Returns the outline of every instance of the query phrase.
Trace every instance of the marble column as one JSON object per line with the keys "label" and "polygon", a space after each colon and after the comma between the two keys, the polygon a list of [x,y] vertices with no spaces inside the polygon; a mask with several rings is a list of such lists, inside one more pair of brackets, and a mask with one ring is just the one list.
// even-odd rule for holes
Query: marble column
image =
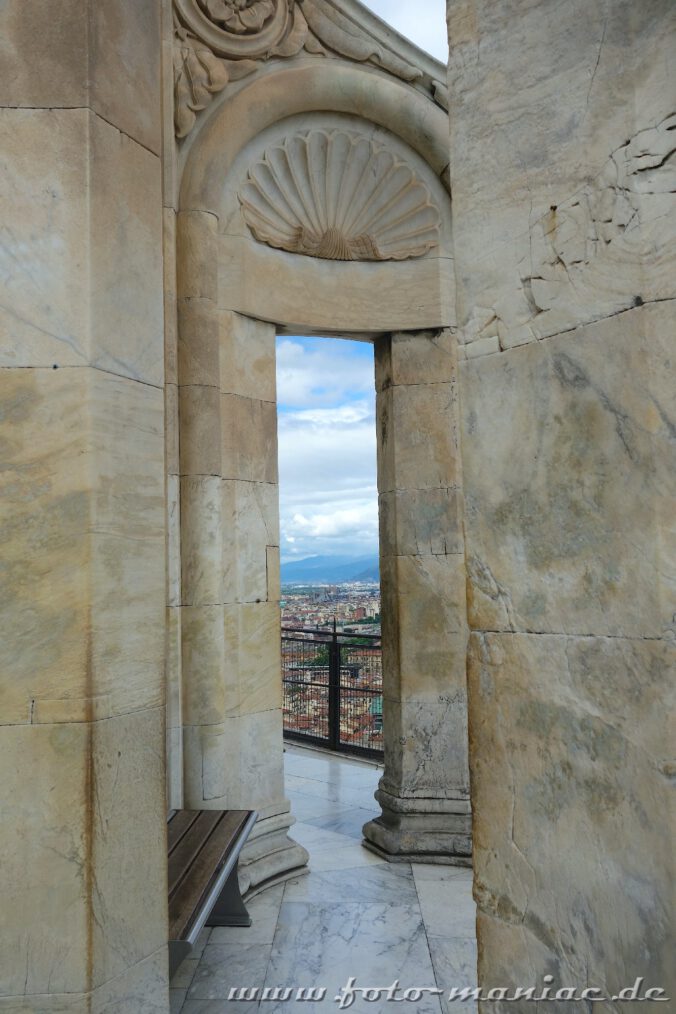
{"label": "marble column", "polygon": [[460,471],[456,435],[456,343],[451,331],[398,334],[376,341],[376,368],[382,605],[385,769],[376,796],[383,814],[363,828],[367,846],[389,859],[469,865],[471,853],[465,661],[467,633],[463,541],[460,513]]}
{"label": "marble column", "polygon": [[0,146],[3,153],[0,262],[0,334],[2,609],[3,674],[0,695],[2,905],[0,909],[0,1008],[36,1014],[102,1012],[164,1014],[168,1010],[164,737],[165,524],[164,519],[162,241],[160,147],[159,13],[155,4],[125,0],[103,5],[74,0],[59,4],[10,2],[0,8],[2,48]]}
{"label": "marble column", "polygon": [[205,212],[182,212],[178,215],[180,470],[181,475],[182,697],[185,806],[199,808],[253,808],[260,816],[240,861],[240,883],[245,892],[297,873],[306,866],[307,852],[287,837],[292,820],[284,794],[281,695],[279,556],[275,352],[275,326],[217,308],[216,274],[217,218]]}

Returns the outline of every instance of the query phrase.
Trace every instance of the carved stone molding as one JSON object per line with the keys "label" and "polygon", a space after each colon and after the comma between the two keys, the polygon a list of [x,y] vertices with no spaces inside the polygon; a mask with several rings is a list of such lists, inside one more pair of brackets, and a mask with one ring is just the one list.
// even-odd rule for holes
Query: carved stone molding
{"label": "carved stone molding", "polygon": [[[303,51],[325,57],[340,57],[362,63],[370,63],[406,82],[419,82],[423,77],[423,71],[365,32],[360,32],[358,26],[339,9],[334,0],[174,0],[175,44],[174,48],[175,126],[177,138],[183,138],[191,131],[197,116],[228,83],[251,74],[272,57],[289,58]],[[440,81],[428,81],[431,99],[447,109],[445,90]]]}
{"label": "carved stone molding", "polygon": [[244,219],[257,241],[279,249],[324,259],[352,261],[403,260],[422,256],[439,245],[440,215],[427,187],[411,167],[382,145],[355,131],[315,129],[286,139],[283,144],[272,146],[251,169],[239,195]]}

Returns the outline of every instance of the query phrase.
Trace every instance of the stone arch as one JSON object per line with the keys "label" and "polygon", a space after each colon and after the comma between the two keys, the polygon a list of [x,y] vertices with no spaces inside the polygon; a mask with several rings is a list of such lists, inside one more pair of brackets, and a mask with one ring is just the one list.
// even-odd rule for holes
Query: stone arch
{"label": "stone arch", "polygon": [[[178,279],[182,605],[182,693],[185,806],[256,806],[261,816],[240,868],[247,887],[264,886],[303,867],[307,855],[286,836],[292,819],[283,796],[279,643],[274,357],[275,333],[359,335],[376,343],[383,592],[389,618],[384,623],[386,766],[378,795],[384,816],[366,827],[368,844],[390,858],[435,857],[435,861],[470,861],[466,729],[464,563],[458,518],[459,480],[455,442],[455,358],[451,206],[447,183],[448,121],[432,69],[443,69],[391,33],[377,39],[364,9],[348,0],[306,0],[303,11],[318,12],[343,32],[340,50],[285,52],[226,84],[182,144],[177,244]],[[347,226],[345,188],[353,187],[355,208],[366,203],[365,182],[378,178],[376,206]],[[220,82],[215,54],[192,44],[212,82]],[[346,16],[365,18],[370,30],[345,37]],[[266,167],[283,162],[284,192]],[[197,4],[186,0],[176,4],[185,29],[185,11]],[[225,59],[226,76],[242,65]],[[453,546],[441,533],[455,532]],[[258,214],[246,212],[259,199]],[[337,185],[327,177],[343,173]]]}

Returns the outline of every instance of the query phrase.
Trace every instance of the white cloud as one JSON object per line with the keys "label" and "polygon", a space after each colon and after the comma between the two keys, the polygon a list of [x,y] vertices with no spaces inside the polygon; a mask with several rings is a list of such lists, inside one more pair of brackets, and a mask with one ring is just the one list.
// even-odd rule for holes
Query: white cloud
{"label": "white cloud", "polygon": [[305,407],[313,405],[324,407],[358,396],[373,395],[374,381],[371,346],[365,345],[355,350],[356,343],[339,339],[304,339],[284,338],[277,341],[277,383],[279,404],[291,407]]}
{"label": "white cloud", "polygon": [[376,551],[378,534],[376,468],[375,402],[371,351],[350,342],[324,339],[279,339],[278,346],[279,451],[280,479],[280,513],[283,559],[300,558],[311,555],[368,555]]}
{"label": "white cloud", "polygon": [[391,0],[361,0],[362,3],[400,33],[446,65],[448,58],[448,49],[446,20],[446,0]]}

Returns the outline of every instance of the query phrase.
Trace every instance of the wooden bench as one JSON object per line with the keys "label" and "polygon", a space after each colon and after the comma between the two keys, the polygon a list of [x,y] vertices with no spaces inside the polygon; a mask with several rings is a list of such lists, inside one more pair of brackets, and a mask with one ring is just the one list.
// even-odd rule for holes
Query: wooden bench
{"label": "wooden bench", "polygon": [[171,977],[192,948],[203,926],[248,926],[252,923],[241,897],[237,872],[239,854],[258,816],[255,811],[231,810],[181,810],[171,812],[168,819],[169,960],[169,969]]}

